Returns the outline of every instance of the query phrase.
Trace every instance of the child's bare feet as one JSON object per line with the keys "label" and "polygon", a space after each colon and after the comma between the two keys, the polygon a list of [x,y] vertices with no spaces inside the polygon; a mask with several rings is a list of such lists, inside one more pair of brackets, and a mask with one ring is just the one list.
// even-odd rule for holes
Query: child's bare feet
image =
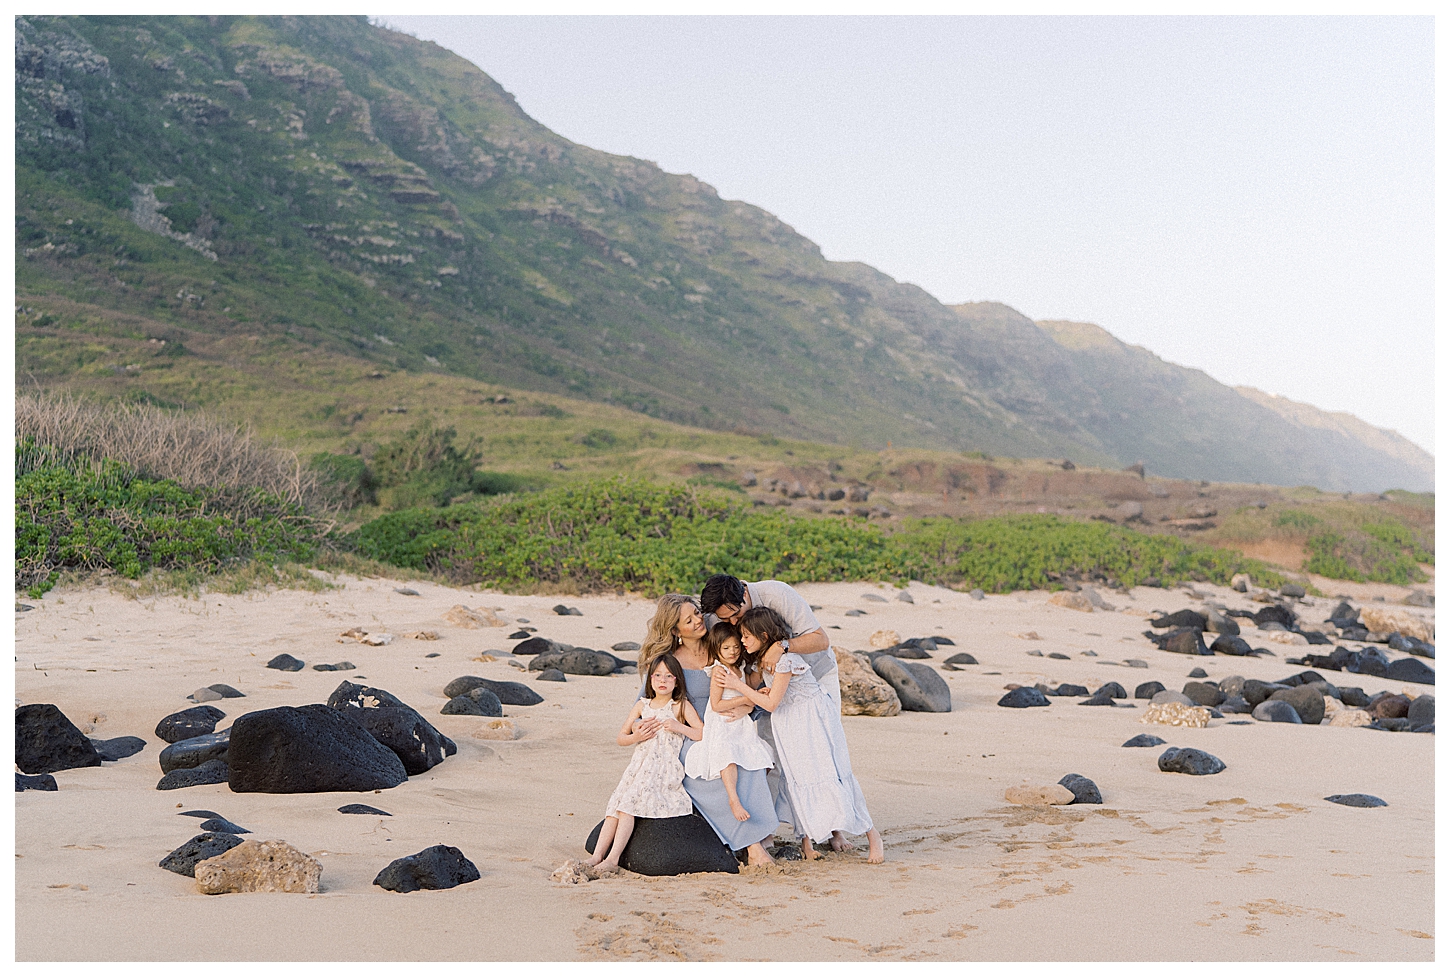
{"label": "child's bare feet", "polygon": [[854,851],[856,846],[847,839],[841,831],[833,831],[831,836],[830,845],[831,849],[836,852],[841,852]]}
{"label": "child's bare feet", "polygon": [[611,862],[606,860],[590,867],[589,873],[593,879],[601,878],[610,875],[617,874],[620,870],[619,864],[615,862]]}
{"label": "child's bare feet", "polygon": [[884,845],[881,837],[878,831],[873,829],[867,833],[867,837],[869,845],[867,861],[873,864],[880,864],[884,862]]}
{"label": "child's bare feet", "polygon": [[809,861],[818,859],[822,856],[815,850],[809,837],[804,837],[801,842],[802,860]]}
{"label": "child's bare feet", "polygon": [[750,814],[736,798],[729,799],[729,805],[733,815],[737,821],[744,822],[750,820]]}

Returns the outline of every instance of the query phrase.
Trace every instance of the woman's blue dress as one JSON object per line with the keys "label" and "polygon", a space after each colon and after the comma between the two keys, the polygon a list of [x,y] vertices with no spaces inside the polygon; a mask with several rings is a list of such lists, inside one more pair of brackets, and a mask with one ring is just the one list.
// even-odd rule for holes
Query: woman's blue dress
{"label": "woman's blue dress", "polygon": [[[752,844],[768,840],[776,831],[781,821],[790,819],[788,813],[783,817],[777,808],[777,797],[773,795],[765,770],[738,770],[737,791],[741,803],[751,816],[746,822],[737,821],[730,809],[728,796],[722,779],[706,780],[686,776],[683,782],[685,790],[698,810],[721,838],[733,850],[741,850]],[[710,690],[710,672],[698,669],[684,669],[687,696],[698,714],[703,718],[709,706]],[[682,763],[694,742],[686,738],[679,755]],[[782,806],[787,813],[790,807],[786,801]]]}

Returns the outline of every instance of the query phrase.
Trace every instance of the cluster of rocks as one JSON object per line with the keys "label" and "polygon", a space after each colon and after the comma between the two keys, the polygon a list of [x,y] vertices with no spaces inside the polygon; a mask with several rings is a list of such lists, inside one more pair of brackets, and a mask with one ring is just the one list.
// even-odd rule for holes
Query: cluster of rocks
{"label": "cluster of rocks", "polygon": [[[1128,698],[1126,690],[1118,682],[1109,682],[1090,693],[1086,687],[1063,682],[1055,688],[1040,683],[1033,687],[1010,684],[1005,695],[998,700],[997,705],[1006,708],[1024,708],[1050,706],[1049,697],[1075,697],[1084,699],[1078,705],[1111,707],[1120,705],[1115,700]],[[1132,704],[1123,704],[1130,708]]]}
{"label": "cluster of rocks", "polygon": [[574,646],[533,634],[512,648],[512,655],[532,657],[527,670],[545,673],[551,671],[560,673],[558,677],[541,675],[540,680],[563,680],[562,675],[585,675],[602,676],[621,672],[628,673],[636,668],[636,662],[621,659],[606,651]]}
{"label": "cluster of rocks", "polygon": [[[1393,621],[1401,630],[1383,633],[1369,631],[1359,620],[1361,611],[1342,601],[1322,626],[1305,623],[1287,601],[1281,600],[1252,611],[1228,608],[1209,602],[1199,610],[1185,609],[1150,620],[1153,630],[1143,634],[1162,650],[1188,655],[1274,656],[1266,647],[1255,647],[1244,637],[1240,621],[1252,621],[1257,629],[1256,637],[1270,643],[1333,646],[1335,639],[1385,643],[1392,649],[1418,657],[1392,661],[1378,648],[1362,647],[1356,650],[1338,645],[1331,654],[1309,654],[1299,661],[1319,667],[1376,675],[1398,681],[1434,684],[1434,671],[1417,658],[1434,659],[1434,646],[1426,639],[1428,624],[1407,617]],[[1287,584],[1281,593],[1298,592],[1302,597],[1302,588]],[[1374,609],[1365,609],[1367,615],[1381,613]],[[1214,634],[1211,643],[1206,643],[1206,634]],[[1383,626],[1385,621],[1375,617],[1377,625]]]}
{"label": "cluster of rocks", "polygon": [[1103,804],[1101,791],[1091,779],[1076,773],[1069,773],[1055,784],[1047,785],[1020,785],[1005,789],[1004,798],[1010,804],[1028,806],[1056,806],[1076,804]]}
{"label": "cluster of rocks", "polygon": [[[284,653],[276,656],[267,662],[266,668],[284,671],[299,671],[303,669],[306,663],[289,654]],[[330,664],[319,663],[312,666],[315,671],[355,671],[357,666],[348,661]]]}
{"label": "cluster of rocks", "polygon": [[[1307,670],[1272,683],[1235,675],[1216,681],[1205,679],[1187,682],[1180,693],[1164,690],[1159,682],[1144,683],[1137,692],[1152,693],[1153,708],[1142,721],[1176,725],[1206,725],[1208,718],[1222,718],[1224,714],[1247,714],[1257,721],[1312,725],[1359,726],[1388,731],[1434,732],[1434,695],[1428,694],[1412,697],[1383,690],[1372,696],[1359,687],[1336,687],[1314,670]],[[1166,708],[1171,705],[1182,707],[1176,712]]]}
{"label": "cluster of rocks", "polygon": [[103,740],[89,739],[55,704],[29,704],[16,707],[15,736],[16,792],[29,790],[56,791],[58,786],[52,774],[62,770],[101,766],[105,762],[114,762],[139,753],[145,746],[145,740],[132,735]]}
{"label": "cluster of rocks", "polygon": [[821,501],[839,501],[862,502],[868,501],[872,490],[868,486],[861,484],[826,487],[814,482],[804,483],[797,479],[770,477],[762,482],[754,472],[745,472],[739,480],[743,488],[759,487],[770,493],[778,493],[788,499],[810,498]]}

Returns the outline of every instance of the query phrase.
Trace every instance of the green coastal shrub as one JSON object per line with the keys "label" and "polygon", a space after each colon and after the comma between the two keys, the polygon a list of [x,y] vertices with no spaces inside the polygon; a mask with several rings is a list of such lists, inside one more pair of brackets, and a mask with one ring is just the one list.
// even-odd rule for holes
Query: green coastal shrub
{"label": "green coastal shrub", "polygon": [[1054,575],[1101,573],[1131,586],[1154,576],[1165,583],[1192,578],[1227,583],[1233,573],[1245,571],[1272,587],[1283,580],[1263,564],[1233,551],[1194,546],[1172,537],[1148,535],[1121,527],[1067,521],[1054,516],[1003,517],[967,522],[943,519],[911,520],[891,534],[860,519],[804,519],[777,510],[759,511],[718,493],[617,479],[571,485],[527,496],[387,514],[361,527],[348,540],[361,555],[398,566],[431,572],[459,581],[522,591],[543,584],[574,586],[584,590],[628,589],[651,593],[696,591],[711,572],[728,572],[745,579],[777,578],[790,582],[849,580],[920,580],[997,592],[1055,586]]}
{"label": "green coastal shrub", "polygon": [[254,559],[304,561],[313,559],[325,529],[301,506],[259,489],[185,488],[173,480],[143,478],[134,469],[113,460],[96,461],[68,456],[28,439],[17,446],[15,496],[16,586],[36,598],[52,588],[62,569],[110,570],[134,580],[150,569],[196,569],[211,572],[234,562]]}

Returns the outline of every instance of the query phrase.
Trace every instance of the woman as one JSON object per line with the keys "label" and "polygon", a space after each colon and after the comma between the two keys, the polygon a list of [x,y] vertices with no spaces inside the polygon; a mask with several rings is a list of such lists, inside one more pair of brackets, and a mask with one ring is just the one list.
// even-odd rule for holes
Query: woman
{"label": "woman", "polygon": [[[749,865],[771,864],[774,860],[766,853],[763,843],[773,835],[781,821],[764,770],[739,770],[737,793],[750,818],[740,822],[733,814],[723,781],[685,777],[684,786],[695,806],[731,850],[746,849]],[[672,652],[684,670],[687,696],[699,715],[709,708],[710,686],[709,659],[704,642],[707,627],[692,597],[669,593],[661,598],[639,655],[640,673],[648,676],[653,660]],[[659,730],[658,720],[642,719],[633,724],[636,733],[652,734]],[[750,713],[754,706],[743,699],[735,711],[742,715]],[[682,764],[694,742],[686,739],[679,756]]]}

